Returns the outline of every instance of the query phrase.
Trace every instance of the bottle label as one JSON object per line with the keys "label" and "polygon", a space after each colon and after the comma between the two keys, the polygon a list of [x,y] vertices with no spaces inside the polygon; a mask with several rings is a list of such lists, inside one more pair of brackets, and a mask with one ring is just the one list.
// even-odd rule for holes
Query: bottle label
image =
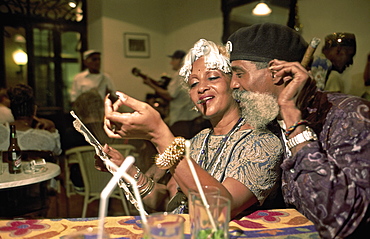
{"label": "bottle label", "polygon": [[14,167],[17,168],[19,168],[21,165],[21,155],[17,155],[17,154],[16,152],[12,152],[12,159],[14,163]]}

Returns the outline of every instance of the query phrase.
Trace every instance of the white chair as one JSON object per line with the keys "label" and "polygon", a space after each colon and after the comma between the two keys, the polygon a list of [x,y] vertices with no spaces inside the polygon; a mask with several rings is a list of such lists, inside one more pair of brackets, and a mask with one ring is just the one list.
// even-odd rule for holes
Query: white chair
{"label": "white chair", "polygon": [[[84,202],[82,214],[82,218],[85,218],[87,210],[88,204],[92,202],[97,199],[100,199],[100,194],[111,178],[112,174],[105,172],[98,171],[95,167],[95,149],[91,146],[78,146],[65,151],[66,159],[65,158],[66,183],[66,193],[68,198],[72,194],[78,194],[84,196]],[[78,191],[74,190],[73,184],[70,179],[69,165],[74,163],[78,163],[80,167],[81,172],[84,185],[84,191]],[[120,199],[122,203],[124,210],[127,215],[131,215],[127,203],[127,201],[121,189],[117,185],[117,187],[111,195],[110,197]],[[135,155],[136,148],[134,146],[126,144],[119,144],[115,145],[110,145],[121,152],[121,154],[125,157],[129,155]]]}

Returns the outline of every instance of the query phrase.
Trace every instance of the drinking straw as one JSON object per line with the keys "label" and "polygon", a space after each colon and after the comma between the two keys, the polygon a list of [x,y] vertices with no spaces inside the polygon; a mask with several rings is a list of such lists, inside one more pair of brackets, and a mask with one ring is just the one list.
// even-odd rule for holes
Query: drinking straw
{"label": "drinking straw", "polygon": [[205,207],[207,214],[210,220],[211,224],[213,228],[213,232],[215,232],[217,231],[217,227],[214,219],[210,211],[209,207],[210,207],[205,196],[202,186],[201,186],[199,178],[195,170],[195,168],[190,158],[190,144],[191,146],[190,140],[186,140],[185,143],[186,151],[186,159],[188,163],[189,167],[195,182],[203,203]]}
{"label": "drinking straw", "polygon": [[119,168],[112,162],[108,160],[107,159],[106,164],[108,164],[113,168],[116,170],[113,174],[112,178],[110,180],[102,191],[100,195],[99,216],[98,237],[100,239],[102,239],[103,235],[104,227],[104,220],[107,214],[108,204],[108,200],[107,200],[115,188],[117,184],[117,183],[121,177],[122,173],[126,171],[133,163],[132,159],[128,160],[126,159]]}
{"label": "drinking straw", "polygon": [[138,202],[139,212],[141,216],[144,228],[147,228],[147,221],[144,208],[142,202],[140,194],[137,188],[136,180],[132,177],[126,172],[128,168],[132,166],[135,160],[134,156],[128,156],[124,161],[120,167],[119,167],[109,160],[104,161],[107,164],[116,171],[112,170],[113,176],[106,186],[103,190],[100,196],[101,197],[99,209],[99,218],[98,239],[102,239],[104,227],[104,219],[107,214],[108,204],[107,205],[108,200],[107,200],[114,189],[117,183],[120,179],[122,177],[131,183],[133,187],[135,196]]}
{"label": "drinking straw", "polygon": [[[140,193],[138,189],[136,180],[126,172],[123,172],[122,177],[131,184],[138,204],[139,210],[138,210],[140,214],[141,217],[144,230],[146,230],[149,234],[149,229],[147,221],[147,219],[145,211]],[[134,158],[131,156],[127,156],[132,158]],[[127,158],[126,159],[127,161]]]}

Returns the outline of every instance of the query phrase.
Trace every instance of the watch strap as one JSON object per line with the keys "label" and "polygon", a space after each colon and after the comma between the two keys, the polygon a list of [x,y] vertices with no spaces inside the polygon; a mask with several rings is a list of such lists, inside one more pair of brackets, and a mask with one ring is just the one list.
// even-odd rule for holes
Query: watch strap
{"label": "watch strap", "polygon": [[304,142],[317,140],[318,138],[314,131],[310,128],[311,127],[306,126],[306,129],[301,133],[295,136],[287,141],[287,145],[290,151],[293,147],[295,147],[299,144],[303,143]]}

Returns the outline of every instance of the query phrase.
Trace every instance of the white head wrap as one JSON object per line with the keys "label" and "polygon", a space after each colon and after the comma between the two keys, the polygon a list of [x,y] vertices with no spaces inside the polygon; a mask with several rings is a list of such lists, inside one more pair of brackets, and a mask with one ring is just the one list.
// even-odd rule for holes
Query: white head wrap
{"label": "white head wrap", "polygon": [[191,48],[187,54],[184,59],[184,64],[179,73],[180,76],[184,77],[184,80],[187,84],[188,78],[191,73],[192,69],[192,64],[201,57],[204,56],[205,65],[207,69],[217,69],[225,73],[230,73],[231,71],[230,62],[228,57],[221,54],[217,46],[214,42],[205,40],[206,39],[201,39],[195,43],[193,48]]}

